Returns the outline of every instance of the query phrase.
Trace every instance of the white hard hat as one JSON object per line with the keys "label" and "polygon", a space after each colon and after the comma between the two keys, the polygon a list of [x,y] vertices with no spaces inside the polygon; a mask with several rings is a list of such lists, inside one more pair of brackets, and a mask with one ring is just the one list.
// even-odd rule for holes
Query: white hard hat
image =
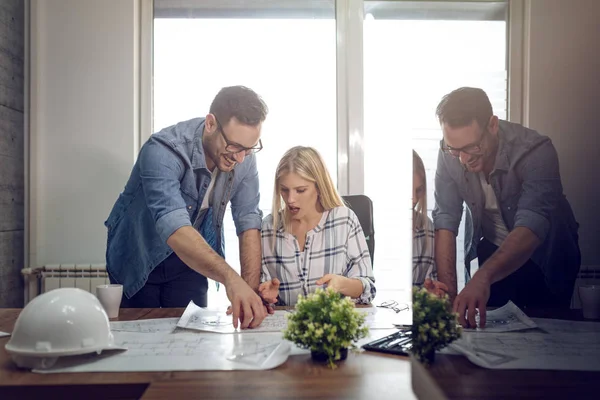
{"label": "white hard hat", "polygon": [[5,348],[19,367],[26,368],[49,368],[56,362],[58,357],[76,355],[97,352],[107,349],[122,349],[114,345],[114,338],[111,332],[108,316],[97,298],[92,294],[81,289],[73,288],[61,288],[49,291],[34,298],[21,312],[16,322],[12,335]]}

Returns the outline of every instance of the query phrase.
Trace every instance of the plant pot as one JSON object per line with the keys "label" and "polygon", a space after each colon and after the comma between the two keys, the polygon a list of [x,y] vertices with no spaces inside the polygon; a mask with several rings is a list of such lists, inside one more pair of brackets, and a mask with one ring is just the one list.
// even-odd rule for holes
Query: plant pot
{"label": "plant pot", "polygon": [[432,350],[422,354],[417,355],[420,362],[426,365],[428,365],[432,364],[435,360],[435,350]]}
{"label": "plant pot", "polygon": [[[313,361],[323,363],[328,362],[329,357],[327,353],[314,351],[311,351],[311,357]],[[335,362],[344,360],[346,359],[348,354],[348,349],[346,348],[342,348],[344,349],[340,349],[340,358],[339,360],[335,360]]]}

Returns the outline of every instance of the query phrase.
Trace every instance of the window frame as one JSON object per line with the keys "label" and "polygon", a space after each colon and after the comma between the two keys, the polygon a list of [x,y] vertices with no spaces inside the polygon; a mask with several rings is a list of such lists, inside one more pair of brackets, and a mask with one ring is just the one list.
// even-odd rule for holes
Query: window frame
{"label": "window frame", "polygon": [[[363,25],[365,4],[365,0],[335,0],[336,35],[337,131],[338,154],[337,161],[338,189],[341,195],[364,194],[364,100],[363,77]],[[527,0],[508,0],[507,29],[507,67],[508,119],[513,122],[525,123],[527,95],[524,84],[528,82],[527,56],[524,41],[529,35],[528,14],[529,6]],[[136,98],[136,107],[139,111],[139,133],[136,138],[135,155],[139,152],[140,146],[153,134],[153,40],[154,0],[140,0],[139,9],[139,88]],[[382,3],[404,3],[416,6],[437,3],[453,3],[453,1],[440,0],[427,2],[396,0],[379,2]],[[480,0],[461,0],[466,3],[502,3],[502,1]],[[471,15],[466,9],[465,15]],[[192,5],[194,0],[187,0]]]}

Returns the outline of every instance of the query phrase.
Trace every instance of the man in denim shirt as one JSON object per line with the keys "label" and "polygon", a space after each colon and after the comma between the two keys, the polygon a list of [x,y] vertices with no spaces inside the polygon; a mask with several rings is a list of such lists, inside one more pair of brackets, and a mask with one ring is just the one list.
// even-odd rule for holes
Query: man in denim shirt
{"label": "man in denim shirt", "polygon": [[[261,262],[260,232],[262,213],[259,208],[259,183],[255,155],[263,147],[260,138],[262,124],[268,112],[266,105],[256,93],[242,86],[222,88],[213,101],[208,116],[178,123],[154,134],[143,146],[124,190],[119,196],[105,224],[108,230],[106,258],[110,281],[124,285],[123,307],[185,307],[192,299],[198,306],[206,307],[208,282],[207,277],[225,285],[227,295],[232,304],[234,327],[240,319],[242,328],[258,326],[267,315],[261,299],[256,293],[259,285]],[[241,277],[224,261],[223,218],[229,201],[240,243]]]}
{"label": "man in denim shirt", "polygon": [[[445,96],[437,107],[437,115],[443,131],[435,182],[435,195],[436,203],[433,213],[435,232],[435,257],[438,270],[438,278],[448,286],[454,310],[463,326],[476,327],[476,313],[478,308],[480,319],[479,327],[485,326],[485,306],[501,306],[510,300],[520,307],[545,307],[568,308],[581,261],[578,239],[578,225],[562,188],[557,153],[549,138],[520,125],[499,120],[493,113],[489,99],[483,90],[474,88],[460,88]],[[465,288],[457,295],[456,266],[456,237],[463,210],[463,202],[467,204],[465,236]],[[478,257],[479,270],[470,278],[470,262]]]}

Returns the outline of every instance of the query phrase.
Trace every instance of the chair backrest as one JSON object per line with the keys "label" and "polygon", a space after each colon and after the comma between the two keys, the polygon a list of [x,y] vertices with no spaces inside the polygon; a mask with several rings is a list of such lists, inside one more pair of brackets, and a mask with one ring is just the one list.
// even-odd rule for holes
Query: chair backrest
{"label": "chair backrest", "polygon": [[350,195],[346,196],[342,196],[348,207],[356,214],[358,218],[365,236],[371,259],[372,264],[374,264],[375,235],[373,217],[373,204],[370,198],[365,195]]}

